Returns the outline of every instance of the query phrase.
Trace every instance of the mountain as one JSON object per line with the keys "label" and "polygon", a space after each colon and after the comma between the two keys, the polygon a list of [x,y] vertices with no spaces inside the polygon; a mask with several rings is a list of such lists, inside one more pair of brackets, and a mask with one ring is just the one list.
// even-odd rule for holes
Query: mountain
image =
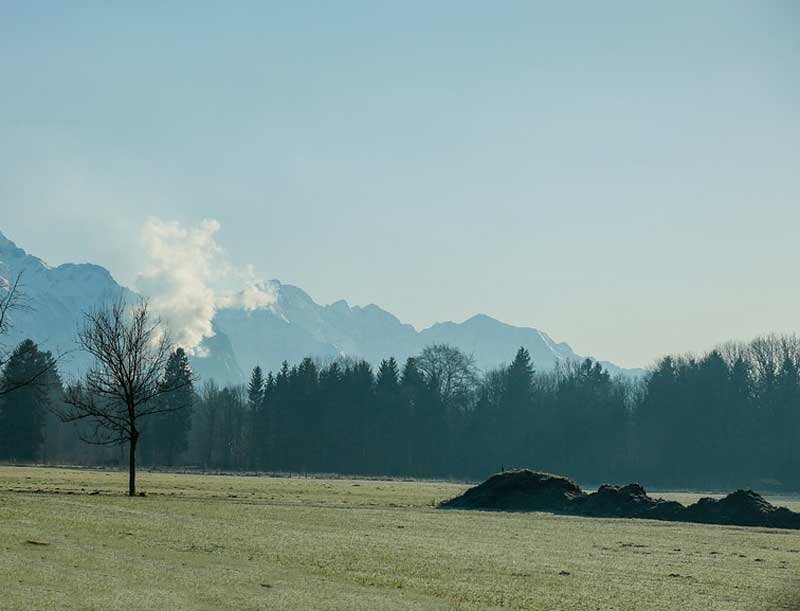
{"label": "mountain", "polygon": [[0,338],[4,346],[11,347],[28,337],[57,354],[67,353],[61,368],[70,371],[83,371],[90,363],[87,355],[77,352],[75,338],[84,312],[109,301],[121,298],[130,299],[135,296],[131,291],[119,285],[105,268],[91,264],[67,264],[51,267],[38,258],[27,253],[0,232],[0,277],[12,281],[21,272],[21,294],[25,308],[14,313],[11,328],[7,336]]}
{"label": "mountain", "polygon": [[410,325],[401,323],[396,317],[373,305],[362,308],[357,306],[351,307],[344,300],[325,306],[317,304],[302,289],[273,280],[263,289],[277,296],[276,302],[269,307],[250,311],[239,309],[223,309],[215,316],[215,324],[230,340],[239,362],[246,371],[258,364],[267,370],[279,368],[284,359],[293,364],[309,354],[324,360],[344,356],[364,358],[372,363],[379,363],[381,359],[393,355],[400,359],[416,353],[419,345],[419,333]]}
{"label": "mountain", "polygon": [[489,369],[508,362],[513,356],[509,357],[509,346],[526,346],[535,365],[541,369],[552,369],[557,362],[579,358],[566,343],[557,343],[546,334],[536,329],[517,327],[503,323],[484,314],[478,314],[460,324],[451,322],[437,323],[420,333],[423,344],[444,343],[456,346],[468,354],[475,354],[479,368]]}
{"label": "mountain", "polygon": [[[272,280],[263,289],[277,296],[276,302],[268,307],[256,310],[225,309],[218,312],[214,321],[217,328],[229,339],[240,366],[247,372],[257,364],[266,370],[278,370],[283,360],[293,363],[308,355],[329,359],[341,356],[355,356],[376,364],[392,355],[400,361],[421,351],[425,346],[435,343],[447,343],[475,356],[479,369],[486,370],[508,363],[521,345],[529,350],[537,370],[551,370],[557,363],[584,358],[574,352],[568,344],[556,342],[544,332],[531,328],[509,325],[483,314],[479,314],[462,323],[448,322],[438,323],[420,332],[374,304],[363,307],[350,305],[344,300],[328,305],[319,305],[300,288]],[[601,361],[611,374],[641,375],[642,370],[621,368],[611,363]]]}
{"label": "mountain", "polygon": [[[0,232],[0,279],[13,280],[20,273],[24,309],[13,313],[13,325],[6,336],[0,338],[0,347],[9,348],[28,338],[61,357],[58,368],[66,378],[80,376],[91,364],[90,357],[79,350],[76,341],[77,332],[83,320],[83,314],[121,298],[131,303],[140,297],[137,293],[117,283],[108,270],[93,264],[65,264],[53,268],[40,259],[26,252]],[[203,378],[213,378],[222,382],[238,382],[244,379],[244,373],[237,362],[230,341],[219,331],[215,336],[206,339],[204,347],[205,357],[193,359],[193,368]]]}
{"label": "mountain", "polygon": [[[444,322],[419,331],[376,305],[352,306],[342,300],[329,305],[319,305],[300,288],[272,279],[263,288],[276,296],[276,301],[269,306],[253,310],[226,308],[218,311],[213,322],[215,335],[204,340],[192,362],[195,370],[202,379],[214,378],[218,383],[240,383],[245,381],[249,370],[257,364],[266,370],[277,370],[284,360],[293,363],[307,356],[328,360],[343,356],[363,358],[374,364],[391,355],[402,361],[432,343],[447,343],[473,355],[479,368],[485,370],[510,362],[520,345],[528,349],[538,370],[550,370],[559,362],[582,358],[565,343],[558,343],[540,330],[509,325],[481,313],[462,323]],[[129,301],[138,298],[137,294],[117,283],[106,269],[93,264],[65,264],[52,268],[40,259],[27,253],[0,233],[0,277],[13,278],[21,271],[29,310],[16,313],[14,326],[2,342],[9,347],[28,337],[55,352],[75,351],[75,336],[84,312],[121,297]],[[90,364],[85,354],[74,352],[63,361],[61,369],[69,375],[78,375]],[[610,372],[638,375],[642,370],[624,370],[610,363],[604,363]]]}

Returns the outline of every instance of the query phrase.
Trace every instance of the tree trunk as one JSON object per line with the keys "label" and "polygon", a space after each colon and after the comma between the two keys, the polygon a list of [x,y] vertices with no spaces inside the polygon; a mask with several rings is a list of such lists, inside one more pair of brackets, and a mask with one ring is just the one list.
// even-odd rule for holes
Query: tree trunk
{"label": "tree trunk", "polygon": [[138,438],[138,432],[134,432],[131,436],[129,447],[129,496],[133,498],[136,494],[135,478],[136,480],[136,462],[135,455]]}

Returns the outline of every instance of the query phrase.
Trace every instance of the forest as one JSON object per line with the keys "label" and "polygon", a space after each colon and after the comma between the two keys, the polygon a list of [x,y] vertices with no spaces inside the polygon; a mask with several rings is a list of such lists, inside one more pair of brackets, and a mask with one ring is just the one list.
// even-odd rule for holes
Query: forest
{"label": "forest", "polygon": [[[800,490],[800,340],[793,336],[765,336],[744,344],[730,343],[700,356],[671,356],[661,359],[641,380],[611,376],[594,360],[566,363],[549,372],[539,372],[523,347],[507,365],[481,374],[470,356],[448,345],[432,345],[403,363],[387,357],[375,370],[365,361],[343,358],[328,363],[309,358],[271,373],[254,368],[248,385],[225,387],[192,378],[188,356],[180,349],[170,355],[165,374],[186,381],[180,392],[160,400],[183,403],[185,409],[164,410],[143,421],[138,461],[145,467],[190,467],[208,470],[346,474],[423,478],[479,479],[506,468],[527,467],[564,474],[586,483],[636,481],[663,488],[717,489],[744,486],[789,490]],[[65,423],[57,414],[66,394],[55,363],[33,383],[0,394],[0,461],[56,464],[125,465],[125,446],[89,445],[91,422]],[[3,368],[0,389],[11,389],[53,358],[28,339],[12,351]]]}

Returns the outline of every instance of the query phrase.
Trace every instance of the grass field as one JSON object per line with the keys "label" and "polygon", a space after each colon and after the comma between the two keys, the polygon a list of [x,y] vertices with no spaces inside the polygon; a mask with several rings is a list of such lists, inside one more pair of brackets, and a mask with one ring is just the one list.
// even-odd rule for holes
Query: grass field
{"label": "grass field", "polygon": [[643,521],[436,510],[432,504],[462,491],[464,486],[440,483],[140,473],[140,487],[148,496],[131,499],[122,495],[127,486],[124,473],[86,470],[0,467],[0,609],[460,609],[635,610],[652,611],[800,609],[800,532]]}

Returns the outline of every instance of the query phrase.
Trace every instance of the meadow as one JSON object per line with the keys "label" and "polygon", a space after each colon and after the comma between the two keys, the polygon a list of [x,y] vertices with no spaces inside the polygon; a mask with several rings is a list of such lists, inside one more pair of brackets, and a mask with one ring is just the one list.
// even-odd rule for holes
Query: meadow
{"label": "meadow", "polygon": [[[800,608],[800,532],[795,531],[658,522],[557,516],[543,513],[519,514],[438,510],[434,504],[464,491],[465,485],[449,483],[141,472],[139,484],[146,497],[126,498],[126,475],[119,471],[0,466],[0,609],[476,609],[733,611]],[[672,497],[687,503],[697,495],[682,494]],[[797,511],[800,503],[777,501]]]}

